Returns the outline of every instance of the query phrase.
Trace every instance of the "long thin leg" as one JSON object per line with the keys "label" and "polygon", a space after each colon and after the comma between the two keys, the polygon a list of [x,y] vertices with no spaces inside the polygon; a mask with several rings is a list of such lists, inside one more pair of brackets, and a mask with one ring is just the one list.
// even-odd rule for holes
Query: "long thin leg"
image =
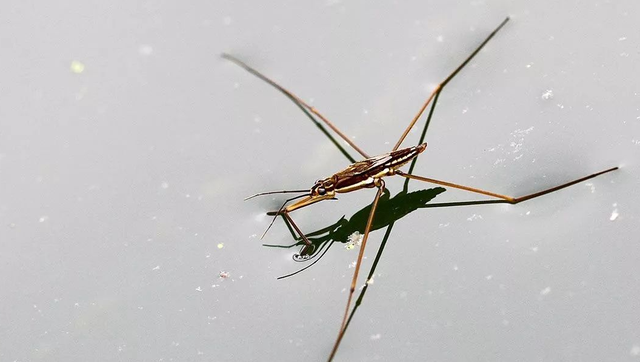
{"label": "long thin leg", "polygon": [[427,99],[395,145],[392,151],[394,151],[398,149],[408,134],[425,110],[428,105],[435,96],[440,93],[450,80],[468,64],[471,60],[489,41],[508,21],[510,17],[507,17],[463,62],[444,80],[439,84],[435,88]]}
{"label": "long thin leg", "polygon": [[502,199],[512,204],[516,204],[528,200],[559,190],[575,184],[595,177],[618,169],[618,167],[613,167],[569,182],[537,192],[519,197],[514,197],[500,194],[475,188],[444,181],[408,174],[401,171],[396,171],[396,174],[409,179],[412,179],[464,190],[497,198]]}
{"label": "long thin leg", "polygon": [[302,239],[304,243],[308,246],[312,246],[313,245],[308,239],[306,236],[299,228],[293,220],[289,215],[288,211],[284,211],[280,214],[286,219],[286,221],[290,223]]}
{"label": "long thin leg", "polygon": [[328,361],[331,362],[336,353],[344,334],[345,328],[349,314],[351,301],[356,288],[359,272],[368,238],[377,206],[379,200],[385,189],[385,184],[383,180],[379,178],[378,190],[372,204],[367,223],[365,229],[364,234],[356,264],[345,310],[339,333],[330,355]]}
{"label": "long thin leg", "polygon": [[250,66],[231,55],[224,53],[223,52],[222,57],[233,62],[264,81],[271,85],[284,94],[299,104],[301,104],[311,112],[317,116],[355,150],[365,158],[371,157],[362,150],[354,143],[331,122],[326,118],[314,107],[310,105],[300,98],[277,83]]}

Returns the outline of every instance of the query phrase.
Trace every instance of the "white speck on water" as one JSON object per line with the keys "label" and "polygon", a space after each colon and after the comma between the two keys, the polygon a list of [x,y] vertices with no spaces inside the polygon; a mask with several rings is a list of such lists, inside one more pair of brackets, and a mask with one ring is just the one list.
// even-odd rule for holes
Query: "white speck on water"
{"label": "white speck on water", "polygon": [[549,89],[542,94],[541,98],[545,100],[552,99],[553,97],[553,90]]}
{"label": "white speck on water", "polygon": [[531,68],[533,64],[534,63],[530,63],[526,65],[526,68]]}
{"label": "white speck on water", "polygon": [[75,60],[74,60],[71,62],[70,69],[73,73],[80,74],[85,70],[85,66],[82,62]]}
{"label": "white speck on water", "polygon": [[348,268],[351,269],[351,268],[355,268],[355,267],[357,263],[357,261],[353,261],[353,262],[349,264]]}
{"label": "white speck on water", "polygon": [[484,219],[483,218],[482,216],[477,214],[474,214],[466,219],[469,221],[472,221],[480,219]]}
{"label": "white speck on water", "polygon": [[486,280],[490,280],[493,279],[493,275],[488,275],[484,278],[486,278]]}
{"label": "white speck on water", "polygon": [[45,215],[46,216],[42,216],[39,218],[39,222],[41,223],[45,223],[44,222],[48,221],[49,217]]}
{"label": "white speck on water", "polygon": [[350,250],[354,249],[356,246],[360,246],[362,242],[364,235],[357,231],[349,235],[349,236],[345,245],[345,249]]}
{"label": "white speck on water", "polygon": [[196,291],[201,292],[202,290],[203,289],[199,286],[196,288],[195,289]]}
{"label": "white speck on water", "polygon": [[220,249],[224,248],[224,243],[218,243],[217,246],[218,249]]}
{"label": "white speck on water", "polygon": [[377,340],[381,339],[381,334],[379,333],[377,334],[375,334],[370,336],[370,340]]}
{"label": "white speck on water", "polygon": [[564,109],[564,105],[563,105],[559,103],[558,105],[557,103],[557,107],[561,109]]}
{"label": "white speck on water", "polygon": [[160,265],[158,265],[153,268],[151,269],[154,271],[156,271],[160,269]]}
{"label": "white speck on water", "polygon": [[459,269],[460,268],[456,265],[454,265],[453,268],[454,271],[458,271]]}
{"label": "white speck on water", "polygon": [[366,281],[367,286],[368,285],[374,284],[374,279],[373,277],[369,279]]}
{"label": "white speck on water", "polygon": [[450,222],[446,222],[448,223],[443,223],[445,224],[441,223],[440,222],[439,227],[442,228],[448,227],[450,224]]}
{"label": "white speck on water", "polygon": [[534,127],[532,126],[528,128],[523,130],[522,129],[518,129],[512,132],[511,135],[512,137],[517,139],[517,140],[510,143],[510,146],[513,148],[512,153],[516,153],[521,151],[525,138],[526,135],[533,131]]}
{"label": "white speck on water", "polygon": [[532,247],[529,249],[535,253],[539,250],[539,247],[537,246],[533,247]]}
{"label": "white speck on water", "polygon": [[633,138],[632,143],[636,145],[640,145],[640,140],[634,139]]}
{"label": "white speck on water", "polygon": [[584,185],[588,187],[589,187],[591,192],[591,193],[595,193],[596,188],[594,184],[590,182],[589,182]]}
{"label": "white speck on water", "polygon": [[462,112],[460,113],[465,114],[468,112],[468,108],[466,106],[462,111]]}
{"label": "white speck on water", "polygon": [[624,57],[628,57],[629,55],[629,53],[627,52],[623,52],[619,54],[619,56]]}
{"label": "white speck on water", "polygon": [[443,35],[439,35],[436,37],[436,41],[440,43],[444,42],[444,38]]}
{"label": "white speck on water", "polygon": [[547,295],[551,292],[551,288],[549,287],[547,287],[541,291],[540,294],[541,295]]}
{"label": "white speck on water", "polygon": [[139,45],[138,52],[139,54],[144,56],[148,56],[152,54],[153,52],[153,48],[151,45],[145,44],[140,46]]}
{"label": "white speck on water", "polygon": [[640,356],[640,345],[633,345],[631,349],[630,350],[630,355],[633,356]]}
{"label": "white speck on water", "polygon": [[528,211],[524,214],[526,215],[530,215],[531,213],[531,211]]}
{"label": "white speck on water", "polygon": [[222,279],[226,279],[230,277],[230,273],[225,271],[221,271],[219,274],[219,277]]}
{"label": "white speck on water", "polygon": [[363,114],[367,115],[368,113],[369,115],[369,110],[367,109],[363,109]]}
{"label": "white speck on water", "polygon": [[623,41],[627,39],[627,37],[621,37],[617,40],[622,41]]}
{"label": "white speck on water", "polygon": [[613,205],[614,209],[611,214],[610,219],[610,221],[614,221],[618,218],[619,214],[617,207],[617,203],[614,203]]}
{"label": "white speck on water", "polygon": [[161,184],[161,188],[163,189],[167,189],[169,186],[168,182],[162,182]]}

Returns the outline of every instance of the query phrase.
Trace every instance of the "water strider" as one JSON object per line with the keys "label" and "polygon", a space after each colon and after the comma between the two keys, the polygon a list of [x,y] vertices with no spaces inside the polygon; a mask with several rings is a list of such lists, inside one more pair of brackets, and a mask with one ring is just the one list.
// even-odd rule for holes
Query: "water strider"
{"label": "water strider", "polygon": [[617,169],[619,167],[614,167],[566,182],[560,185],[522,196],[514,197],[432,178],[413,175],[409,169],[409,173],[399,169],[415,159],[428,147],[423,141],[416,146],[400,148],[407,135],[426,110],[427,106],[433,101],[427,120],[427,126],[441,92],[451,79],[457,75],[498,31],[509,21],[508,16],[461,64],[434,89],[400,137],[390,152],[376,156],[369,156],[316,109],[297,96],[238,59],[228,54],[221,55],[270,84],[288,97],[312,118],[309,112],[316,116],[337,134],[365,159],[353,163],[345,169],[325,178],[316,181],[310,189],[274,191],[256,194],[246,199],[262,195],[278,193],[299,193],[300,195],[286,200],[278,210],[268,214],[275,216],[267,230],[268,230],[278,216],[282,216],[295,230],[299,237],[309,249],[301,251],[301,256],[313,254],[313,245],[290,216],[291,212],[324,200],[335,199],[337,194],[351,192],[363,189],[378,189],[370,208],[346,304],[345,310],[337,337],[328,359],[330,361],[334,358],[347,327],[350,308],[367,242],[372,226],[378,203],[385,190],[385,177],[400,176],[405,178],[459,189],[496,198],[506,203],[515,204],[547,194]]}

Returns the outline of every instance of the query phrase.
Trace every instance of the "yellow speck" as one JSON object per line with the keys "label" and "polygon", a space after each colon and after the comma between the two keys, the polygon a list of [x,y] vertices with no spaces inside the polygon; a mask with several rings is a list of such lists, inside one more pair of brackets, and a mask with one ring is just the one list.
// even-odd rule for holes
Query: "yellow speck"
{"label": "yellow speck", "polygon": [[71,62],[70,69],[73,73],[79,74],[83,72],[85,68],[85,66],[82,62],[75,60],[74,60]]}
{"label": "yellow speck", "polygon": [[218,249],[222,249],[224,247],[224,243],[218,243],[217,246]]}

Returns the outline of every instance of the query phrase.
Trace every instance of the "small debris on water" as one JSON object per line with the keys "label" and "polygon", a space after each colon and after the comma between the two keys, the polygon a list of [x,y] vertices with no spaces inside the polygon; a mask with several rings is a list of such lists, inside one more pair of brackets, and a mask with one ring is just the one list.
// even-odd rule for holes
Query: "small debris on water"
{"label": "small debris on water", "polygon": [[552,99],[554,95],[553,96],[553,91],[550,89],[548,89],[542,94],[541,98],[545,100]]}
{"label": "small debris on water", "polygon": [[195,290],[199,292],[203,291],[202,290],[202,289],[199,285]]}
{"label": "small debris on water", "polygon": [[46,222],[49,218],[49,217],[45,215],[46,216],[42,216],[39,218],[39,222],[42,223]]}
{"label": "small debris on water", "polygon": [[220,249],[224,248],[224,243],[218,243],[217,246],[218,249]]}
{"label": "small debris on water", "polygon": [[222,279],[226,279],[230,277],[230,273],[225,271],[221,271],[219,274],[219,277]]}
{"label": "small debris on water", "polygon": [[363,234],[359,233],[361,232],[356,231],[350,235],[349,236],[345,245],[345,249],[350,250],[354,249],[356,246],[360,246],[362,242],[363,238]]}
{"label": "small debris on water", "polygon": [[549,287],[547,287],[541,291],[540,294],[541,295],[547,295],[551,292],[551,288]]}
{"label": "small debris on water", "polygon": [[466,219],[469,221],[472,221],[480,219],[484,219],[483,218],[482,216],[477,214],[474,214]]}
{"label": "small debris on water", "polygon": [[586,183],[585,182],[585,186],[589,187],[591,192],[591,193],[595,193],[595,189],[596,189],[594,184],[590,182]]}
{"label": "small debris on water", "polygon": [[381,334],[379,333],[377,334],[375,334],[370,336],[370,340],[377,340],[381,339]]}
{"label": "small debris on water", "polygon": [[161,184],[161,188],[163,189],[167,189],[169,186],[170,185],[166,182],[162,182]]}

